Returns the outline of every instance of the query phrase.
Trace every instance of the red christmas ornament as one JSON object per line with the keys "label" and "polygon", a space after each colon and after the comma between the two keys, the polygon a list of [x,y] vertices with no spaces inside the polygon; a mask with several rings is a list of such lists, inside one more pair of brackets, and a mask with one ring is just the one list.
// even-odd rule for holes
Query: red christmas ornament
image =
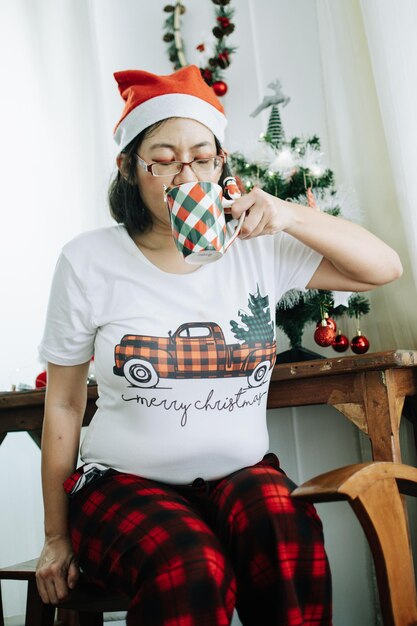
{"label": "red christmas ornament", "polygon": [[217,21],[221,27],[222,29],[226,29],[230,24],[230,22],[229,18],[220,16],[218,18],[217,16]]}
{"label": "red christmas ornament", "polygon": [[333,319],[328,316],[328,313],[325,313],[323,318],[321,321],[317,322],[316,328],[317,328],[322,325],[324,325],[322,321],[326,321],[327,326],[328,326],[334,330],[336,334],[337,327],[336,323]]}
{"label": "red christmas ornament", "polygon": [[331,346],[336,336],[336,332],[331,324],[327,324],[328,320],[324,319],[317,325],[314,335],[314,339],[317,344],[322,347],[326,347]]}
{"label": "red christmas ornament", "polygon": [[227,84],[223,81],[215,81],[212,86],[214,91],[216,95],[220,97],[225,95],[227,92],[228,88]]}
{"label": "red christmas ornament", "polygon": [[213,77],[213,73],[209,70],[207,69],[202,69],[201,72],[203,79],[210,85],[212,81]]}
{"label": "red christmas ornament", "polygon": [[349,340],[346,336],[342,334],[340,330],[339,330],[337,335],[332,343],[332,346],[335,351],[341,353],[346,351],[349,347]]}
{"label": "red christmas ornament", "polygon": [[38,388],[43,388],[47,386],[47,373],[46,371],[42,371],[36,378],[35,383],[35,387]]}
{"label": "red christmas ornament", "polygon": [[221,53],[220,53],[217,58],[216,60],[216,64],[223,69],[226,69],[230,64],[229,57],[228,53],[225,51]]}
{"label": "red christmas ornament", "polygon": [[363,354],[367,352],[370,346],[369,340],[358,331],[358,333],[351,341],[350,346],[352,350],[355,354]]}

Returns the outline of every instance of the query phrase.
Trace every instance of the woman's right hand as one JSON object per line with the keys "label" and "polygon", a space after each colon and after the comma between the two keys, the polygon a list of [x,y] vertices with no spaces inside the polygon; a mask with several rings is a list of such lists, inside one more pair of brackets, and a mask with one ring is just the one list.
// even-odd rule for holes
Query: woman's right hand
{"label": "woman's right hand", "polygon": [[44,603],[58,604],[68,598],[70,591],[74,588],[79,577],[79,568],[72,547],[70,537],[66,535],[53,535],[55,536],[46,537],[43,549],[39,558],[36,570],[36,579],[38,591],[41,598]]}

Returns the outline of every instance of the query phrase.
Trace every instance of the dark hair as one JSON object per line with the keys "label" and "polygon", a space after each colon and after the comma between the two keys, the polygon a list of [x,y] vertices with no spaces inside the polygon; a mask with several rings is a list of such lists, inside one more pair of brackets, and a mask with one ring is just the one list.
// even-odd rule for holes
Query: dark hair
{"label": "dark hair", "polygon": [[[129,233],[145,232],[150,230],[153,223],[152,215],[148,208],[143,201],[138,188],[136,174],[136,163],[134,155],[139,148],[145,138],[153,132],[165,122],[165,120],[156,123],[144,130],[138,135],[123,149],[122,153],[125,159],[125,166],[126,168],[124,176],[118,170],[110,184],[108,194],[108,198],[111,216],[119,223],[125,224]],[[225,163],[219,183],[221,186],[225,177],[232,176],[229,167],[227,163]],[[222,150],[220,142],[214,136],[217,154]]]}

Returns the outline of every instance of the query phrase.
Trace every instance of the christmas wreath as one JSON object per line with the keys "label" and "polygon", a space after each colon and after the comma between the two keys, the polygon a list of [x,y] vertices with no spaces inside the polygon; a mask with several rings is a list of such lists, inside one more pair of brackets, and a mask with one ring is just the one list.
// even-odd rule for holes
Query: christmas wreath
{"label": "christmas wreath", "polygon": [[[228,87],[223,78],[223,71],[231,64],[231,57],[237,48],[227,45],[227,39],[236,27],[232,21],[234,10],[228,6],[231,0],[211,0],[215,5],[216,23],[212,30],[215,40],[214,46],[201,42],[196,49],[205,56],[205,60],[199,67],[205,82],[210,85],[218,96],[222,96],[226,94]],[[186,11],[185,6],[179,0],[173,5],[166,5],[163,11],[169,14],[164,25],[163,41],[169,45],[167,51],[170,60],[176,70],[187,65],[181,33],[181,17]]]}

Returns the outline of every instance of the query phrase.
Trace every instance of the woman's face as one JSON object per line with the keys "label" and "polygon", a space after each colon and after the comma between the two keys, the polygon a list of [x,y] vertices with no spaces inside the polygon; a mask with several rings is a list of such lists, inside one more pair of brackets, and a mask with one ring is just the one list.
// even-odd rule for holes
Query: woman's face
{"label": "woman's face", "polygon": [[[186,118],[172,118],[167,120],[160,126],[146,137],[136,151],[139,156],[148,164],[160,161],[178,161],[189,162],[195,159],[215,156],[217,152],[213,133],[202,124],[194,120]],[[189,166],[183,166],[182,171],[177,175],[155,177],[151,173],[146,171],[138,163],[136,172],[139,190],[144,203],[152,213],[155,224],[170,226],[168,211],[164,198],[164,186],[168,187],[188,182],[198,181],[199,179]],[[218,183],[222,172],[222,167],[210,177],[205,176],[204,180],[208,180]]]}

